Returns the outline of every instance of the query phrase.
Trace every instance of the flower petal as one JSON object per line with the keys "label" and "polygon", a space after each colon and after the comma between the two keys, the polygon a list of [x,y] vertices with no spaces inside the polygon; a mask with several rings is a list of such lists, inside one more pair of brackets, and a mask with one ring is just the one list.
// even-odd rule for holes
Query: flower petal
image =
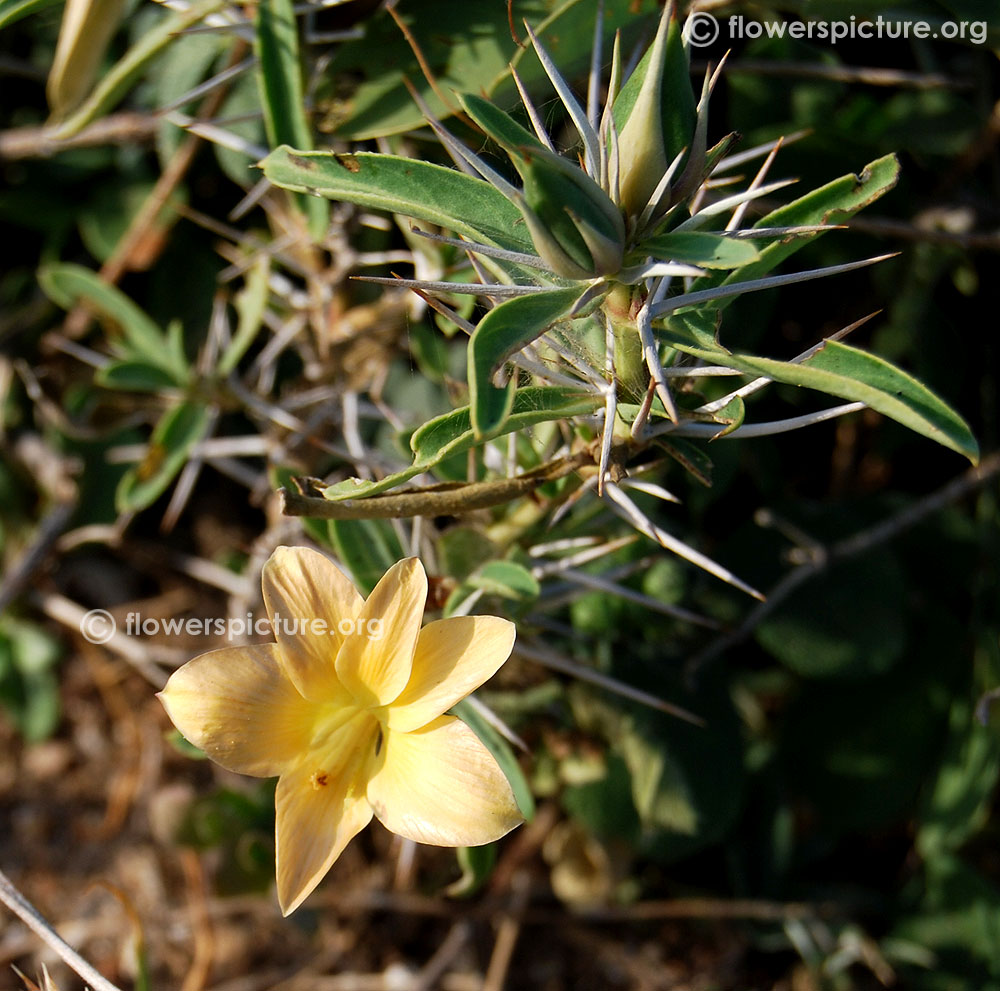
{"label": "flower petal", "polygon": [[386,728],[382,744],[383,762],[368,784],[368,799],[378,819],[390,830],[404,837],[428,844],[446,846],[467,846],[480,845],[498,839],[523,821],[508,781],[493,757],[468,726],[453,716],[441,716],[422,729],[411,733],[402,733]]}
{"label": "flower petal", "polygon": [[336,695],[338,690],[334,664],[336,657],[364,604],[362,597],[347,578],[325,556],[310,548],[281,546],[276,549],[264,566],[262,574],[262,585],[264,601],[281,654],[290,676],[301,693],[308,698],[318,700]]}
{"label": "flower petal", "polygon": [[307,748],[316,707],[299,694],[282,665],[276,644],[243,646],[222,648],[196,657],[173,673],[159,697],[170,718],[183,735],[223,767],[244,774],[264,777],[278,775]]}
{"label": "flower petal", "polygon": [[408,732],[427,724],[489,679],[510,656],[516,633],[514,624],[507,620],[491,616],[465,616],[440,620],[429,624],[421,630],[417,642],[410,679],[402,693],[387,709],[388,724],[391,729]]}
{"label": "flower petal", "polygon": [[360,706],[372,708],[392,702],[404,688],[409,680],[413,656],[427,598],[427,578],[419,559],[409,558],[394,565],[377,584],[357,617],[354,634],[345,641],[336,660],[336,671],[342,684],[349,690]]}
{"label": "flower petal", "polygon": [[281,776],[276,791],[276,871],[278,900],[285,917],[299,906],[323,878],[349,842],[372,819],[372,810],[365,796],[366,765],[370,757],[366,754],[363,760],[355,760],[335,772],[325,770],[320,762],[307,758],[293,770]]}

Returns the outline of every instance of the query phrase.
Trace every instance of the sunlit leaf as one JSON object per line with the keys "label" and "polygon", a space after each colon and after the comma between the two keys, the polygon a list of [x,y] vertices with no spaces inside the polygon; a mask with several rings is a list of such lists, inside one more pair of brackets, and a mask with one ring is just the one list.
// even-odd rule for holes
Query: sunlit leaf
{"label": "sunlit leaf", "polygon": [[512,381],[505,389],[497,389],[491,382],[493,374],[506,359],[532,342],[554,323],[569,316],[588,287],[583,286],[538,293],[505,301],[489,312],[478,325],[468,344],[468,368],[472,427],[478,437],[491,436],[501,429],[512,410],[515,389]]}

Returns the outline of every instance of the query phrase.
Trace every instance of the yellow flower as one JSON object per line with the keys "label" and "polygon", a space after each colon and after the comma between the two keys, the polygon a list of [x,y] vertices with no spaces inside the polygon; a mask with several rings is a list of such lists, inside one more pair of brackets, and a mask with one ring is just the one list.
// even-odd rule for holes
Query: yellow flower
{"label": "yellow flower", "polygon": [[495,841],[523,821],[507,779],[492,756],[466,724],[444,712],[492,676],[509,656],[515,638],[513,623],[491,616],[453,617],[420,627],[428,586],[422,564],[413,557],[392,566],[366,600],[322,554],[305,548],[279,547],[262,569],[263,597],[277,643],[218,649],[195,658],[174,672],[159,697],[180,732],[226,769],[249,775],[279,778],[276,793],[277,896],[285,916],[298,907],[328,871],[349,841],[375,816],[391,831],[419,842],[445,846],[473,846]]}

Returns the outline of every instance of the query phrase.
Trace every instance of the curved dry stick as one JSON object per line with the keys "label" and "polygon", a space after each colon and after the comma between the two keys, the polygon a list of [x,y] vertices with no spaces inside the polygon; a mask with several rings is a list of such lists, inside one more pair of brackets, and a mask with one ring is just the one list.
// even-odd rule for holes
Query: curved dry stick
{"label": "curved dry stick", "polygon": [[583,453],[559,460],[519,476],[491,481],[467,483],[447,483],[382,495],[334,501],[325,498],[305,495],[286,488],[281,490],[283,501],[282,512],[289,516],[303,516],[321,519],[402,519],[419,516],[450,516],[499,505],[533,492],[543,484],[562,478],[593,462],[591,453]]}

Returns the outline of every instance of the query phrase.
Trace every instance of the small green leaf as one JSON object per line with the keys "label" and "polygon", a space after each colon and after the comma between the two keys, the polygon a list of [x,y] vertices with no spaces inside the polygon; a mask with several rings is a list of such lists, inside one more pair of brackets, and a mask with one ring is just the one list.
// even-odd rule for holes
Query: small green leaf
{"label": "small green leaf", "polygon": [[384,210],[435,224],[491,245],[522,252],[533,252],[533,246],[518,208],[487,182],[444,167],[412,159],[372,153],[338,155],[324,152],[300,152],[284,146],[274,149],[261,164],[266,178],[281,187]]}
{"label": "small green leaf", "polygon": [[480,890],[489,878],[497,861],[497,848],[495,842],[476,847],[461,847],[456,850],[457,861],[462,872],[461,877],[445,889],[446,894],[452,897],[468,897]]}
{"label": "small green leaf", "polygon": [[467,584],[474,588],[480,589],[488,593],[515,600],[527,600],[537,598],[540,592],[539,584],[528,570],[514,561],[490,561],[480,568],[468,578]]}
{"label": "small green leaf", "polygon": [[725,426],[711,438],[714,440],[722,438],[736,430],[743,424],[746,412],[744,400],[739,396],[734,396],[728,403],[713,414],[713,420]]}
{"label": "small green leaf", "polygon": [[171,375],[161,367],[138,360],[123,360],[111,362],[96,372],[94,381],[106,388],[155,393],[162,389],[176,388],[177,383]]}
{"label": "small green leaf", "polygon": [[497,389],[491,382],[493,374],[507,358],[535,340],[558,320],[567,318],[589,287],[574,286],[510,299],[491,310],[479,324],[469,340],[468,351],[468,373],[473,431],[479,438],[496,435],[512,411],[515,388],[513,379],[506,389]]}
{"label": "small green leaf", "polygon": [[165,490],[186,462],[190,448],[203,437],[209,422],[209,411],[205,406],[191,402],[184,402],[173,408],[162,417],[153,432],[146,458],[123,476],[116,492],[116,506],[119,512],[138,511],[152,504]]}
{"label": "small green leaf", "polygon": [[[899,164],[894,155],[887,155],[869,164],[858,175],[847,174],[762,217],[754,227],[787,227],[841,224],[894,188],[898,178]],[[724,278],[714,277],[714,284],[727,285],[761,278],[773,270],[783,261],[820,236],[822,232],[811,235],[789,237],[772,242],[759,250],[757,259],[732,271]],[[725,309],[735,296],[708,305],[705,309],[713,313]]]}

